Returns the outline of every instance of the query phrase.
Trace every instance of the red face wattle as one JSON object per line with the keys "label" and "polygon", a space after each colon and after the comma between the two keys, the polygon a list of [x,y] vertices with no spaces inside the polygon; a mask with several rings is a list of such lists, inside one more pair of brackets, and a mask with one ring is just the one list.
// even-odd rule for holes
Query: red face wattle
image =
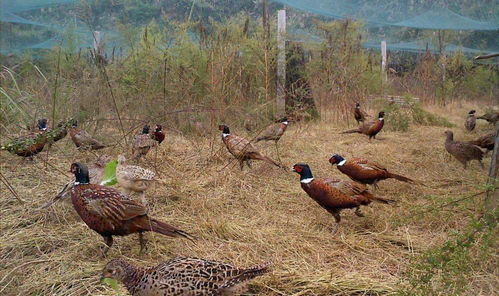
{"label": "red face wattle", "polygon": [[218,128],[221,132],[222,131],[224,130],[224,125],[219,125]]}
{"label": "red face wattle", "polygon": [[294,165],[296,166],[293,166],[293,170],[298,173],[300,173],[304,170],[303,169],[301,166],[297,165]]}
{"label": "red face wattle", "polygon": [[329,159],[329,162],[332,164],[336,164],[337,162],[336,158],[333,156]]}

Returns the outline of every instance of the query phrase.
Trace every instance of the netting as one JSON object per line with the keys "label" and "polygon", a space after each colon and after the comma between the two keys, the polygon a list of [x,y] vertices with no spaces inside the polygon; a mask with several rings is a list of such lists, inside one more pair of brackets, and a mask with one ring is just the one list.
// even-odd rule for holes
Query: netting
{"label": "netting", "polygon": [[[414,52],[427,50],[438,51],[431,34],[438,30],[450,31],[456,37],[447,41],[443,49],[449,51],[459,50],[469,54],[499,52],[499,40],[497,36],[499,28],[499,2],[495,0],[457,0],[453,1],[407,0],[398,1],[392,0],[272,0],[276,10],[275,4],[282,5],[287,9],[305,12],[325,20],[350,19],[360,21],[365,27],[363,47],[379,49],[380,40],[387,40],[387,49]],[[224,1],[210,0],[186,1],[174,0],[156,1],[150,0],[132,1],[118,0],[112,1],[80,0],[0,0],[0,52],[4,54],[17,53],[29,49],[48,49],[68,42],[66,35],[71,31],[72,45],[77,48],[92,47],[93,39],[92,30],[106,31],[106,45],[121,46],[116,27],[116,18],[120,18],[122,24],[129,21],[125,4],[133,3],[134,14],[141,16],[132,25],[144,25],[158,17],[160,11],[162,16],[172,16],[180,11],[190,16],[193,8],[217,10],[217,6],[225,6],[218,9],[218,14],[223,11],[228,19],[237,12],[224,5]],[[313,25],[298,24],[297,20],[289,19],[289,39],[311,42],[321,42],[325,39],[313,29]],[[234,4],[232,9],[244,9],[244,13],[258,17],[261,11],[257,2],[250,4]],[[111,10],[99,12],[99,16],[83,22],[77,6],[91,7],[95,10]],[[255,10],[248,12],[247,8],[252,5]],[[112,20],[105,18],[112,15]],[[90,22],[92,31],[88,26]]]}

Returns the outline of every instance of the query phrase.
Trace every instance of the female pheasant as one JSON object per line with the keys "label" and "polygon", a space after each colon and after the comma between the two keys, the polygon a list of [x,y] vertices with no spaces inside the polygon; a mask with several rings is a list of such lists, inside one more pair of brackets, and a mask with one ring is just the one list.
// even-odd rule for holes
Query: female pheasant
{"label": "female pheasant", "polygon": [[122,259],[116,259],[109,261],[103,270],[102,277],[116,279],[123,283],[132,296],[139,296],[206,295],[234,295],[244,292],[246,282],[269,271],[269,263],[247,268],[238,268],[231,265],[203,259],[182,257],[177,257],[153,267],[144,268],[134,266]]}
{"label": "female pheasant", "polygon": [[349,130],[342,132],[342,134],[353,133],[359,133],[367,135],[369,139],[370,142],[371,138],[375,138],[377,134],[381,131],[384,125],[384,117],[385,113],[382,111],[383,112],[379,112],[377,120],[364,123],[359,127],[356,129]]}
{"label": "female pheasant", "polygon": [[362,217],[363,215],[360,211],[360,206],[369,204],[373,201],[388,203],[393,201],[383,198],[377,197],[370,193],[365,185],[351,181],[345,181],[334,179],[330,179],[314,178],[310,168],[306,163],[298,163],[293,166],[293,171],[300,175],[300,181],[302,189],[314,200],[322,207],[335,217],[336,224],[333,228],[333,235],[337,231],[341,220],[340,211],[344,209],[356,208],[355,214]]}
{"label": "female pheasant", "polygon": [[374,162],[365,159],[359,158],[352,158],[347,160],[337,154],[335,154],[330,157],[329,162],[333,165],[337,164],[337,168],[343,173],[349,177],[353,180],[365,184],[371,184],[377,187],[377,182],[390,178],[393,178],[400,181],[416,184],[417,182],[409,178],[396,174],[390,172],[384,167]]}
{"label": "female pheasant", "polygon": [[145,192],[150,186],[152,182],[157,181],[155,178],[155,173],[147,169],[134,165],[126,165],[126,158],[122,155],[118,155],[118,163],[116,169],[116,178],[119,185],[125,192],[128,196],[132,191],[135,192],[140,193],[141,200],[144,206],[147,206],[147,201],[145,197]]}
{"label": "female pheasant", "polygon": [[247,140],[241,137],[231,134],[228,126],[224,125],[219,125],[219,130],[222,131],[222,139],[228,150],[239,162],[242,171],[244,164],[245,162],[250,169],[251,167],[250,160],[261,160],[267,162],[281,168],[281,165],[268,157],[263,155]]}
{"label": "female pheasant", "polygon": [[77,122],[76,120],[72,120],[72,122],[71,127],[69,132],[72,140],[78,149],[86,150],[87,149],[96,150],[101,149],[106,147],[107,146],[103,144],[96,140],[89,134],[85,131],[78,128]]}
{"label": "female pheasant", "polygon": [[474,110],[469,111],[469,112],[464,125],[467,131],[473,131],[476,125],[476,119],[475,115],[476,111]]}
{"label": "female pheasant", "polygon": [[112,188],[94,184],[90,184],[88,169],[83,163],[73,163],[71,166],[71,171],[75,176],[75,182],[71,192],[71,197],[72,203],[76,211],[87,226],[101,235],[104,239],[107,246],[104,253],[105,255],[113,243],[113,235],[125,236],[134,233],[138,233],[141,253],[146,245],[143,236],[143,232],[150,231],[173,237],[179,236],[191,239],[193,238],[187,233],[170,225],[149,217],[147,214],[147,209],[142,205],[132,200],[127,196]]}
{"label": "female pheasant", "polygon": [[445,131],[446,138],[445,143],[445,149],[459,161],[463,164],[465,170],[467,167],[467,163],[472,160],[478,160],[478,161],[483,169],[484,167],[482,160],[484,152],[478,147],[472,144],[466,142],[454,141],[453,135],[453,131]]}
{"label": "female pheasant", "polygon": [[142,133],[134,137],[133,148],[132,146],[133,159],[136,160],[140,159],[141,157],[146,155],[152,147],[158,145],[158,141],[154,140],[149,134],[149,129],[150,129],[149,125],[145,125],[142,130]]}

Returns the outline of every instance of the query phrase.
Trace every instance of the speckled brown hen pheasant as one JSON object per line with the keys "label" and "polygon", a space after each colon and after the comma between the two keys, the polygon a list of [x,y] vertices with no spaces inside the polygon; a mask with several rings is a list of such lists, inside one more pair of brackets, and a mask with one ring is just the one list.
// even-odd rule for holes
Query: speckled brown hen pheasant
{"label": "speckled brown hen pheasant", "polygon": [[341,220],[340,211],[344,209],[350,209],[355,208],[355,214],[362,217],[363,215],[360,211],[360,205],[368,205],[373,201],[385,203],[393,202],[390,200],[378,197],[370,193],[365,185],[356,182],[333,179],[314,178],[310,168],[306,163],[298,163],[293,166],[293,171],[300,175],[300,181],[302,189],[315,201],[322,207],[332,214],[336,222],[333,228],[333,234],[337,231],[339,224]]}
{"label": "speckled brown hen pheasant", "polygon": [[481,116],[477,117],[477,119],[480,119],[488,121],[491,124],[495,125],[499,120],[499,111],[490,111]]}
{"label": "speckled brown hen pheasant", "polygon": [[445,149],[459,161],[463,164],[464,169],[468,168],[467,167],[467,163],[472,160],[478,160],[482,168],[484,168],[482,161],[483,155],[483,151],[478,147],[472,144],[466,142],[454,141],[453,135],[453,131],[445,131],[446,138],[445,143]]}
{"label": "speckled brown hen pheasant", "polygon": [[144,250],[145,244],[143,236],[143,232],[150,231],[173,237],[183,237],[191,239],[193,238],[187,233],[170,225],[152,218],[147,215],[147,209],[142,205],[134,201],[114,188],[107,187],[90,183],[88,170],[86,166],[80,163],[73,163],[71,166],[71,171],[75,176],[75,182],[71,192],[71,197],[72,203],[76,211],[87,226],[101,235],[104,239],[107,246],[104,253],[106,254],[113,243],[113,235],[123,236],[138,232],[141,252]]}
{"label": "speckled brown hen pheasant", "polygon": [[71,138],[73,142],[79,150],[96,150],[101,149],[107,147],[107,146],[101,143],[95,139],[88,133],[82,129],[78,128],[77,121],[73,119],[69,133]]}
{"label": "speckled brown hen pheasant", "polygon": [[235,295],[244,292],[246,284],[248,281],[269,271],[269,263],[249,268],[238,268],[227,264],[195,258],[178,257],[162,263],[154,267],[144,268],[134,266],[122,259],[115,259],[109,262],[105,267],[102,274],[102,278],[112,278],[118,280],[123,283],[132,296],[164,296],[181,295],[185,296],[206,295]]}
{"label": "speckled brown hen pheasant", "polygon": [[268,157],[263,155],[247,140],[241,137],[231,134],[228,126],[224,125],[219,125],[219,130],[222,131],[222,139],[228,150],[239,162],[242,171],[244,164],[245,162],[250,169],[251,167],[250,160],[261,160],[274,165],[281,168],[281,165]]}
{"label": "speckled brown hen pheasant", "polygon": [[379,112],[377,120],[364,123],[362,125],[355,129],[349,130],[342,132],[342,134],[353,133],[360,133],[368,136],[370,142],[371,138],[375,138],[377,134],[381,131],[384,125],[384,117],[385,113],[383,112]]}
{"label": "speckled brown hen pheasant", "polygon": [[494,149],[495,139],[495,133],[489,133],[475,140],[470,141],[466,142],[479,147],[487,150],[487,152],[491,151]]}
{"label": "speckled brown hen pheasant", "polygon": [[135,192],[140,193],[141,200],[143,205],[147,206],[147,201],[145,197],[145,191],[150,187],[152,182],[156,181],[156,175],[153,171],[134,165],[127,165],[125,156],[119,154],[118,159],[118,163],[116,169],[116,178],[119,185],[125,192],[128,196],[132,191]]}
{"label": "speckled brown hen pheasant", "polygon": [[132,148],[133,159],[138,160],[149,152],[151,148],[156,146],[157,144],[158,146],[158,141],[154,140],[149,133],[149,129],[150,129],[149,125],[145,125],[142,130],[141,134],[135,136]]}
{"label": "speckled brown hen pheasant", "polygon": [[347,160],[337,154],[335,154],[330,157],[329,161],[332,165],[336,164],[338,169],[353,180],[365,184],[373,184],[376,188],[379,181],[391,178],[408,183],[417,184],[418,182],[404,176],[390,172],[384,167],[374,162],[360,158],[352,158]]}
{"label": "speckled brown hen pheasant", "polygon": [[476,125],[476,119],[475,115],[476,111],[474,110],[469,111],[469,112],[464,125],[466,130],[471,132],[472,131],[473,131]]}

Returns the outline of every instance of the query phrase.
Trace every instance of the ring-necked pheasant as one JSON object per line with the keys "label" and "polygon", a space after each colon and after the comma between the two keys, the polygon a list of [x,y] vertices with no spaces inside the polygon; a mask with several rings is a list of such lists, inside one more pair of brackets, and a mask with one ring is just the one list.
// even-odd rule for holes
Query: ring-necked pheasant
{"label": "ring-necked pheasant", "polygon": [[263,155],[247,140],[243,138],[230,133],[229,127],[225,125],[219,125],[219,130],[222,131],[222,139],[228,150],[239,162],[241,170],[243,169],[244,163],[249,167],[251,168],[250,160],[261,160],[267,162],[281,168],[281,165],[268,157]]}
{"label": "ring-necked pheasant", "polygon": [[353,180],[365,184],[372,184],[376,188],[378,182],[389,178],[393,178],[397,180],[409,183],[416,184],[417,182],[407,177],[389,172],[386,168],[374,162],[360,158],[351,158],[347,160],[337,154],[333,154],[328,161],[333,165],[337,165],[338,170],[349,177]]}
{"label": "ring-necked pheasant", "polygon": [[78,127],[77,122],[76,120],[72,120],[71,129],[70,127],[69,133],[71,137],[72,140],[78,149],[82,149],[83,150],[87,149],[96,150],[101,149],[107,147],[107,146],[94,139],[90,134],[83,130],[79,128]]}
{"label": "ring-necked pheasant", "polygon": [[37,125],[37,131],[31,132],[29,134],[14,139],[8,143],[0,147],[0,150],[5,150],[11,153],[31,159],[35,155],[41,152],[45,146],[47,142],[47,138],[46,134],[47,130],[47,119],[39,119]]}
{"label": "ring-necked pheasant", "polygon": [[[100,155],[94,162],[90,164],[87,168],[89,172],[89,178],[90,184],[100,184],[102,180],[104,173],[104,169],[107,163],[111,161],[111,157],[107,155]],[[55,197],[51,200],[42,206],[40,209],[48,208],[55,203],[61,200],[66,200],[71,197],[71,190],[74,185],[75,180],[72,180],[63,186],[63,187]]]}
{"label": "ring-necked pheasant", "polygon": [[481,116],[477,117],[477,119],[480,119],[488,121],[491,124],[495,125],[499,120],[499,112],[497,111],[490,111]]}
{"label": "ring-necked pheasant", "polygon": [[491,151],[494,149],[495,139],[495,134],[494,132],[485,135],[475,140],[470,141],[466,142],[475,145],[479,147],[487,150],[487,152]]}
{"label": "ring-necked pheasant", "polygon": [[140,197],[142,202],[144,206],[147,206],[147,200],[145,197],[145,192],[150,186],[152,182],[157,181],[155,178],[155,174],[153,171],[134,165],[126,165],[126,158],[122,155],[118,155],[118,163],[116,169],[116,178],[118,183],[120,187],[124,189],[125,192],[128,196],[132,191],[135,192],[140,193]]}
{"label": "ring-necked pheasant", "polygon": [[113,188],[90,183],[89,175],[87,167],[81,163],[73,163],[71,166],[71,171],[75,176],[74,186],[71,190],[71,197],[72,203],[76,211],[87,226],[101,235],[104,239],[107,246],[105,250],[105,255],[113,243],[113,235],[123,236],[138,232],[141,251],[145,248],[145,243],[142,232],[151,231],[172,237],[184,237],[192,240],[192,237],[187,233],[170,225],[152,218],[147,215],[147,209],[142,205],[136,202],[120,192]]}
{"label": "ring-necked pheasant", "polygon": [[263,141],[274,141],[278,157],[279,157],[279,161],[280,159],[278,147],[278,142],[286,130],[288,126],[289,122],[287,117],[282,117],[278,122],[267,127],[261,134],[261,135],[256,138],[256,142]]}
{"label": "ring-necked pheasant", "polygon": [[162,125],[157,124],[155,127],[155,129],[154,133],[151,134],[151,138],[157,141],[159,145],[160,144],[161,144],[164,139],[165,139],[165,135],[162,130]]}
{"label": "ring-necked pheasant", "polygon": [[365,185],[356,182],[331,179],[314,178],[310,168],[306,163],[298,163],[293,166],[293,171],[300,175],[300,181],[302,189],[315,201],[322,207],[335,217],[336,224],[333,228],[333,234],[337,231],[341,219],[340,212],[343,209],[351,209],[355,208],[355,214],[362,217],[363,215],[360,211],[360,206],[369,204],[373,201],[388,203],[392,201],[383,198],[377,197],[370,193]]}
{"label": "ring-necked pheasant", "polygon": [[360,109],[360,103],[356,103],[356,104],[353,110],[354,117],[358,124],[365,121],[366,117],[369,117],[369,115]]}
{"label": "ring-necked pheasant", "polygon": [[483,155],[483,151],[478,147],[474,145],[467,142],[454,141],[453,132],[449,130],[445,132],[446,137],[445,144],[445,149],[459,161],[463,164],[465,170],[467,167],[467,162],[474,160],[478,160],[482,168],[484,168],[482,161]]}
{"label": "ring-necked pheasant", "polygon": [[135,160],[139,160],[142,156],[144,156],[149,152],[151,148],[159,144],[158,143],[158,142],[149,135],[149,125],[144,125],[143,129],[141,134],[135,136],[132,148],[133,155],[133,159]]}
{"label": "ring-necked pheasant", "polygon": [[470,110],[472,111],[469,111],[467,118],[466,118],[464,126],[465,126],[466,130],[471,131],[473,131],[476,125],[476,119],[475,115],[476,111],[474,110]]}
{"label": "ring-necked pheasant", "polygon": [[359,127],[355,129],[349,130],[342,132],[342,134],[353,133],[360,133],[368,136],[370,142],[371,138],[375,138],[378,133],[380,132],[384,125],[384,117],[385,113],[382,111],[383,112],[379,112],[377,120],[368,122],[366,124],[365,122]]}
{"label": "ring-necked pheasant", "polygon": [[177,257],[153,267],[144,268],[135,266],[122,259],[115,259],[108,262],[103,271],[102,278],[113,278],[123,283],[131,295],[136,296],[146,296],[199,295],[238,295],[244,292],[246,282],[269,271],[269,263],[247,268],[238,268],[228,264],[196,258]]}

